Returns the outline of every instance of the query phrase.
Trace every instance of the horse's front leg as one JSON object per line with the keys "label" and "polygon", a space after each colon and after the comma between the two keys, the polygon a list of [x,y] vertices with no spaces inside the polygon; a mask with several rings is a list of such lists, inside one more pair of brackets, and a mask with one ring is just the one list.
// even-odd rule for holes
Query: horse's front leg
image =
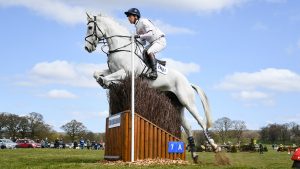
{"label": "horse's front leg", "polygon": [[[109,74],[108,75],[103,77],[101,76],[100,75],[99,81],[102,81],[100,82],[104,84],[100,86],[104,87],[102,88],[107,88],[112,84],[115,82],[117,82],[125,78],[126,77],[126,73],[124,69],[121,69],[113,73]],[[99,82],[97,83],[101,84]]]}
{"label": "horse's front leg", "polygon": [[104,88],[106,88],[105,86],[102,78],[112,73],[111,72],[109,69],[105,69],[100,71],[95,71],[93,75],[93,76],[100,85]]}

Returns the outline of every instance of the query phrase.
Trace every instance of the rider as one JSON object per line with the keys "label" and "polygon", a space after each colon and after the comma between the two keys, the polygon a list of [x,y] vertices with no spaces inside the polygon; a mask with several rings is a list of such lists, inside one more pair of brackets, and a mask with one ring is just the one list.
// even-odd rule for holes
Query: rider
{"label": "rider", "polygon": [[157,61],[155,58],[155,54],[159,52],[165,48],[166,46],[166,42],[165,35],[161,30],[154,26],[154,24],[149,20],[141,17],[140,11],[136,8],[132,8],[125,12],[125,14],[128,18],[128,19],[131,24],[135,24],[136,29],[136,33],[135,38],[139,38],[143,41],[146,41],[150,44],[145,47],[145,48],[144,52],[147,57],[146,57],[148,60],[152,70],[153,71],[148,74],[149,79],[155,80],[157,77]]}

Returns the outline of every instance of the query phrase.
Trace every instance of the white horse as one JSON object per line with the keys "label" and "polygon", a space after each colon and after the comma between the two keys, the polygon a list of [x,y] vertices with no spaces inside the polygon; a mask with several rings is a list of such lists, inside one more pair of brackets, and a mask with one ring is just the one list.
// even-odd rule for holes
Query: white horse
{"label": "white horse", "polygon": [[[102,40],[107,43],[109,50],[107,55],[108,57],[108,65],[109,69],[94,72],[94,77],[103,88],[108,88],[113,83],[126,77],[126,74],[131,72],[131,36],[129,31],[111,18],[111,17],[99,15],[97,16],[92,16],[87,13],[87,21],[88,19],[87,28],[88,26],[86,37],[85,49],[89,52],[95,51],[98,43]],[[169,91],[175,94],[180,102],[190,113],[196,120],[203,130],[208,142],[212,145],[213,149],[217,151],[218,148],[213,139],[210,138],[207,133],[207,129],[211,127],[212,123],[210,113],[210,109],[207,97],[203,91],[198,85],[190,84],[185,76],[179,72],[173,69],[169,69],[167,74],[158,73],[158,78],[155,80],[148,80],[149,86],[162,91]],[[145,65],[141,58],[141,52],[136,49],[144,48],[140,43],[134,43],[136,44],[134,72],[141,75],[145,69]],[[195,103],[195,91],[200,96],[206,117],[206,121],[201,117]],[[182,125],[189,138],[193,138],[191,127],[184,116],[184,108],[181,112]],[[192,155],[194,159],[199,156],[192,150]],[[193,139],[190,142],[191,146],[195,146]]]}

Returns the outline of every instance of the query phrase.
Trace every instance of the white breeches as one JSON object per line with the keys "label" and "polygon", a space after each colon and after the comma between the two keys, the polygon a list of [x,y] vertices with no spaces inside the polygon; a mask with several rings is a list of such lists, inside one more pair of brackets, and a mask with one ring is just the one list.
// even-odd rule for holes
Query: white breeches
{"label": "white breeches", "polygon": [[166,41],[165,37],[161,37],[145,47],[145,49],[147,52],[147,54],[151,53],[155,54],[163,50],[166,46]]}

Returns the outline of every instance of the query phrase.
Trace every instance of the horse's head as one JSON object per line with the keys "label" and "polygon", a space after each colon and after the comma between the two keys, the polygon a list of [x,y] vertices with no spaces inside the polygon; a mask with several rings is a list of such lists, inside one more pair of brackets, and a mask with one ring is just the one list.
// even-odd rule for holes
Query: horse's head
{"label": "horse's head", "polygon": [[105,34],[101,29],[97,23],[97,18],[96,16],[92,16],[87,13],[86,12],[87,16],[87,31],[85,39],[86,43],[85,44],[85,50],[91,53],[92,52],[96,50],[97,45],[101,39],[105,38]]}

